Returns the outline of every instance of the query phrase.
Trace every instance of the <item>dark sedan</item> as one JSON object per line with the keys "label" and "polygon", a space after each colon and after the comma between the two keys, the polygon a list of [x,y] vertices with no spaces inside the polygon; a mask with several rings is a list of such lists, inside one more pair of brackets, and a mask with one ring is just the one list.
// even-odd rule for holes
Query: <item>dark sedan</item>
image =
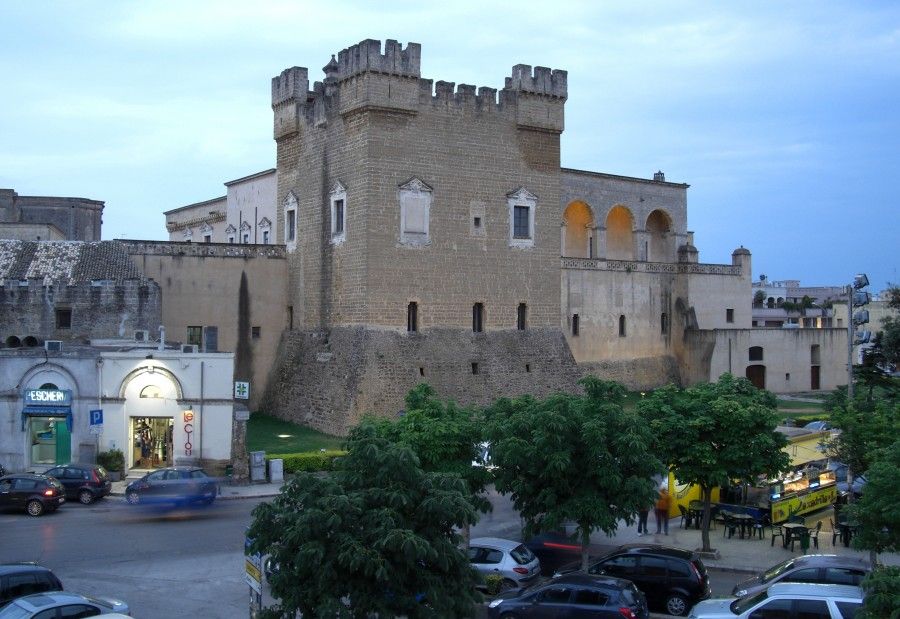
{"label": "dark sedan", "polygon": [[13,474],[0,477],[0,509],[5,510],[25,511],[32,516],[39,516],[49,511],[54,511],[66,501],[64,487],[54,478],[42,475],[23,473],[21,474]]}
{"label": "dark sedan", "polygon": [[86,505],[109,494],[111,490],[111,482],[106,471],[102,466],[91,464],[79,464],[73,463],[56,467],[46,472],[47,476],[55,477],[64,487],[67,499],[72,500],[77,500],[81,503]]}
{"label": "dark sedan", "polygon": [[128,484],[125,494],[127,502],[133,505],[169,503],[174,504],[188,504],[197,503],[209,505],[214,501],[218,493],[218,482],[199,467],[176,466],[156,470]]}
{"label": "dark sedan", "polygon": [[489,604],[488,615],[490,619],[521,617],[544,619],[563,617],[571,619],[603,618],[616,619],[647,619],[648,610],[644,595],[629,581],[617,578],[582,574],[572,574],[554,579],[544,584],[526,589],[521,589],[503,594]]}

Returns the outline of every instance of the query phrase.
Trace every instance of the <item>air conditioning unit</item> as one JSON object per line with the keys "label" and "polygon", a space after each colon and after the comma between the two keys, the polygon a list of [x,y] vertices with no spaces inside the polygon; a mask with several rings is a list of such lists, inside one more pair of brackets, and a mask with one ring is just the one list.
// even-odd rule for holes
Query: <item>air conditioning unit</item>
{"label": "air conditioning unit", "polygon": [[49,352],[61,352],[63,342],[59,340],[48,340],[44,342],[45,350]]}
{"label": "air conditioning unit", "polygon": [[191,345],[182,345],[181,348],[182,353],[196,353],[200,350],[198,345],[189,344]]}
{"label": "air conditioning unit", "polygon": [[135,330],[134,333],[134,340],[138,342],[146,342],[150,341],[150,334],[148,330]]}

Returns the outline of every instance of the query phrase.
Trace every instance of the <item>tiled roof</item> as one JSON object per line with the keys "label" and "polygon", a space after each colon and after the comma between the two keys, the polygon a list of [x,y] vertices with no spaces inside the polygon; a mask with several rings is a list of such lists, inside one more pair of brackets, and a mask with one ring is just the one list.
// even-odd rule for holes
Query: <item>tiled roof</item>
{"label": "tiled roof", "polygon": [[0,240],[0,280],[23,280],[40,279],[46,284],[57,284],[72,285],[93,280],[108,280],[119,281],[144,278],[130,258],[123,244],[117,241],[82,242],[78,241],[40,241]]}

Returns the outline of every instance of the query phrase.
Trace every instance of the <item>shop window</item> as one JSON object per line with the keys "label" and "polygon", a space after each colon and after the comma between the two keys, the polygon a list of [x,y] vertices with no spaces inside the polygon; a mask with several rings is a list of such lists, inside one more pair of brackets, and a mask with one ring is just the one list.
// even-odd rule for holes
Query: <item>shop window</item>
{"label": "shop window", "polygon": [[56,311],[56,329],[71,329],[72,312],[71,308],[58,308]]}
{"label": "shop window", "polygon": [[726,322],[729,323],[734,323],[734,309],[732,308],[727,308],[726,311]]}
{"label": "shop window", "polygon": [[187,326],[187,344],[200,346],[202,343],[202,336],[203,326]]}
{"label": "shop window", "polygon": [[418,309],[417,302],[409,302],[407,310],[407,332],[418,332]]}
{"label": "shop window", "polygon": [[526,330],[527,309],[527,305],[524,303],[519,303],[517,310],[517,330]]}
{"label": "shop window", "polygon": [[473,306],[473,319],[472,326],[473,332],[479,333],[484,331],[484,305],[481,303],[475,303]]}

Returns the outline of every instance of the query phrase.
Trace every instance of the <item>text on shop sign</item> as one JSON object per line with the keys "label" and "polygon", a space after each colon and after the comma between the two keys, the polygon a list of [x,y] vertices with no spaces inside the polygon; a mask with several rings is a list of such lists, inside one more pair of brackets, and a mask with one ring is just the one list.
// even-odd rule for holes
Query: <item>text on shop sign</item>
{"label": "text on shop sign", "polygon": [[184,448],[185,456],[192,456],[192,446],[193,425],[194,415],[192,411],[183,411],[183,418],[185,438]]}
{"label": "text on shop sign", "polygon": [[69,405],[71,402],[71,392],[67,390],[32,389],[25,391],[25,403],[39,405]]}

